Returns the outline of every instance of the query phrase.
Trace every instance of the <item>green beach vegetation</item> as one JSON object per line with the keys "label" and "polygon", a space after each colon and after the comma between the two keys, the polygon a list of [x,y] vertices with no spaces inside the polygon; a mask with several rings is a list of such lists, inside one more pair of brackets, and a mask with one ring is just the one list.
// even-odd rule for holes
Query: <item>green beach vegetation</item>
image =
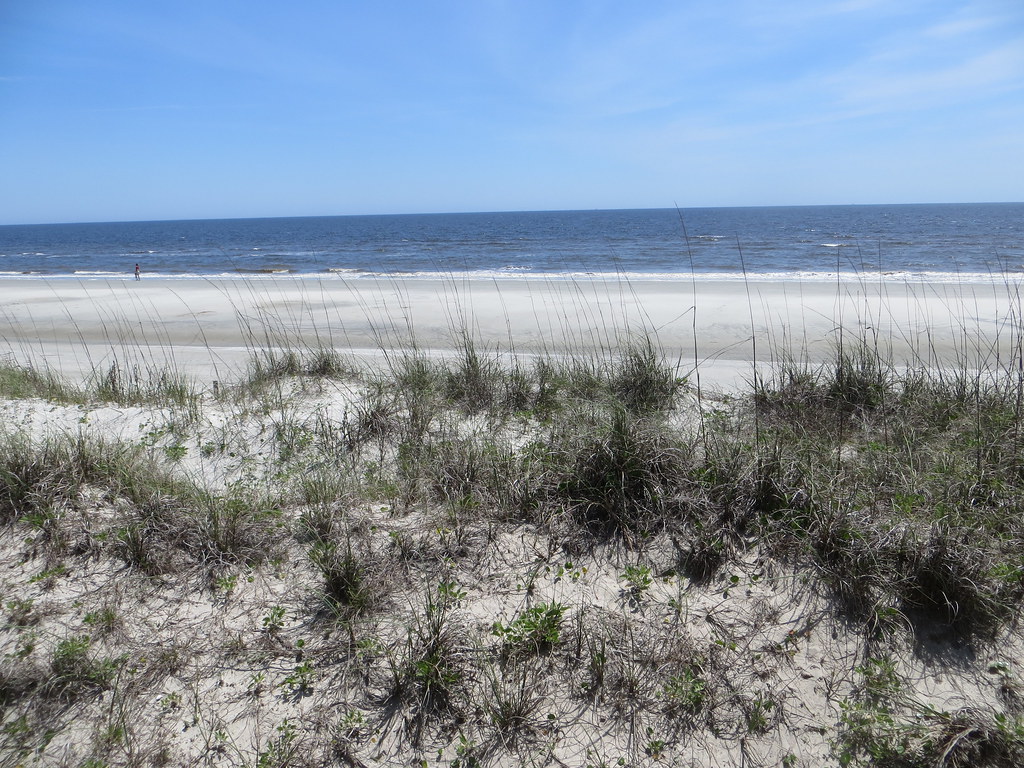
{"label": "green beach vegetation", "polygon": [[[488,349],[460,328],[453,355],[434,355],[413,346],[386,350],[379,368],[359,366],[334,347],[254,347],[248,375],[214,389],[181,373],[114,364],[79,384],[12,361],[0,367],[0,389],[9,417],[0,437],[0,522],[4,550],[0,682],[0,762],[4,765],[486,765],[1009,766],[1024,763],[1024,705],[1018,621],[1024,596],[1024,368],[1018,327],[1012,327],[1011,355],[952,365],[894,362],[870,333],[839,334],[830,359],[811,363],[799,350],[777,349],[769,366],[752,369],[748,388],[722,393],[704,391],[691,367],[666,357],[654,332],[610,338],[605,351],[516,356]],[[111,403],[133,428],[112,437],[89,428]],[[42,408],[75,426],[42,431],[13,416]]]}

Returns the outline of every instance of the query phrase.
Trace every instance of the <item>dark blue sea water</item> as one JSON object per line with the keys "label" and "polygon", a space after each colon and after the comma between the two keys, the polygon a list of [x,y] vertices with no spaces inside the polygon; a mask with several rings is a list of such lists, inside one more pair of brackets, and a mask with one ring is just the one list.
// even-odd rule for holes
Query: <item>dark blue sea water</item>
{"label": "dark blue sea water", "polygon": [[841,271],[902,280],[986,280],[995,275],[1024,274],[1024,203],[975,204],[769,207],[357,216],[0,226],[0,276],[30,279],[129,279],[137,262],[144,276],[196,279],[225,276],[254,279],[265,274],[324,279],[356,279],[367,276],[555,279],[582,279],[612,275],[649,279],[714,278],[827,279]]}

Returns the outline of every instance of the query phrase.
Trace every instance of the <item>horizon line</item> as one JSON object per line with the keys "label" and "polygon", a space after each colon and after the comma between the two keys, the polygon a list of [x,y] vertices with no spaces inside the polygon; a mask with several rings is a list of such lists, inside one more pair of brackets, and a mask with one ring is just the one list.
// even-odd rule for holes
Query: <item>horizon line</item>
{"label": "horizon line", "polygon": [[805,208],[929,206],[984,205],[1015,205],[1024,204],[1024,200],[1016,201],[982,201],[875,203],[828,203],[794,204],[729,205],[707,206],[700,205],[652,207],[596,208],[509,209],[501,210],[428,211],[381,213],[347,213],[235,216],[205,216],[193,218],[139,219],[105,219],[70,221],[44,221],[0,223],[0,227],[45,226],[69,226],[99,224],[137,224],[214,221],[250,221],[272,219],[305,219],[418,216],[488,215],[554,213],[574,213],[632,211],[671,211],[733,209]]}

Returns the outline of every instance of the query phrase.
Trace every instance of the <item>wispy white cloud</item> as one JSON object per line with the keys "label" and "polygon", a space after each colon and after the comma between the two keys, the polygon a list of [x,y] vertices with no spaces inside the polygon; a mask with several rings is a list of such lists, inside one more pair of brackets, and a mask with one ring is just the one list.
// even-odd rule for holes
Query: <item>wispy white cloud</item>
{"label": "wispy white cloud", "polygon": [[899,112],[968,103],[1010,91],[1024,88],[1024,37],[1004,43],[995,49],[969,55],[941,66],[921,65],[904,57],[886,57],[863,63],[827,79],[834,95],[834,103],[862,115],[894,111]]}
{"label": "wispy white cloud", "polygon": [[[519,50],[510,65],[524,87],[558,113],[589,121],[633,117],[669,124],[714,116],[715,129],[699,128],[699,136],[717,131],[773,130],[772,126],[818,124],[973,104],[1024,88],[1024,24],[1024,7],[993,0],[945,3],[943,14],[934,13],[934,4],[911,0],[898,4],[879,0],[846,0],[814,4],[791,2],[772,4],[770,14],[759,2],[749,15],[739,14],[734,24],[727,24],[723,11],[699,13],[669,9],[638,18],[633,24],[567,29],[569,43],[558,57],[544,56],[531,68],[527,51]],[[817,42],[830,37],[843,41],[840,46]]]}
{"label": "wispy white cloud", "polygon": [[986,17],[975,17],[956,19],[942,22],[923,30],[923,36],[944,41],[957,39],[973,33],[989,29],[998,23],[998,18],[993,16]]}
{"label": "wispy white cloud", "polygon": [[728,14],[737,25],[783,33],[787,42],[808,28],[824,24],[862,19],[869,19],[879,23],[891,18],[907,16],[917,12],[923,0],[903,0],[897,3],[890,0],[824,0],[812,3],[801,0],[784,0],[780,2],[766,3],[755,0],[748,0],[739,8],[731,8]]}
{"label": "wispy white cloud", "polygon": [[[760,49],[742,37],[734,52],[750,72],[745,78],[718,60],[701,72],[696,65],[681,58],[675,79],[651,77],[644,84],[645,64],[630,70],[631,45],[635,38],[639,49],[658,38],[658,28],[643,39],[643,29],[623,30],[610,49],[609,62],[626,61],[629,74],[623,85],[610,76],[588,93],[577,114],[587,115],[585,138],[576,123],[550,129],[552,140],[571,147],[585,141],[590,148],[636,156],[689,156],[695,151],[745,153],[755,146],[796,146],[802,137],[811,143],[854,141],[853,136],[914,134],[926,129],[943,133],[932,112],[942,110],[972,107],[966,114],[990,114],[1009,94],[1024,93],[1024,34],[1016,34],[1013,25],[992,23],[991,3],[977,4],[959,4],[944,17],[916,12],[872,33],[859,30],[858,43],[831,60],[821,61],[814,50],[801,48],[801,34],[785,38],[783,54],[796,58],[788,69],[773,67],[777,56],[769,40]],[[894,13],[890,5],[873,2],[831,3],[817,13],[863,13],[869,16]],[[651,113],[630,122],[603,121],[594,116],[615,114],[616,106],[624,110],[649,108]],[[691,99],[685,81],[699,75],[708,78],[701,99]],[[579,69],[563,73],[564,83],[583,82],[592,70],[580,63]],[[853,151],[852,145],[832,144],[839,151]],[[629,91],[632,83],[640,83],[636,94]],[[742,24],[758,26],[748,17]],[[793,3],[793,14],[802,13]]]}
{"label": "wispy white cloud", "polygon": [[[740,116],[750,124],[772,125],[776,119],[798,126],[825,122],[838,123],[850,120],[903,118],[933,110],[978,104],[1024,90],[1024,27],[1007,22],[1012,19],[1024,21],[1024,5],[1013,15],[1001,17],[993,11],[994,3],[984,0],[978,3],[959,3],[944,16],[919,13],[903,18],[889,27],[880,26],[872,34],[859,33],[858,44],[849,46],[849,55],[817,65],[814,60],[784,76],[779,72],[766,88],[746,88],[737,92],[734,103],[744,102],[751,108]],[[767,113],[759,118],[758,109]]]}
{"label": "wispy white cloud", "polygon": [[593,119],[618,117],[671,106],[712,80],[709,73],[742,55],[743,42],[738,35],[724,35],[715,14],[701,9],[669,7],[648,9],[646,13],[566,13],[522,8],[502,3],[488,6],[489,12],[475,30],[480,58],[490,63],[497,79],[527,98],[558,113],[576,113]]}
{"label": "wispy white cloud", "polygon": [[[816,3],[792,0],[771,4],[744,0],[733,4],[650,7],[647,11],[614,18],[608,12],[560,13],[507,2],[490,2],[483,30],[482,56],[490,59],[500,80],[557,114],[589,120],[613,119],[648,114],[669,119],[689,108],[717,108],[747,118],[746,103],[799,110],[812,101],[817,112],[825,100],[848,111],[876,111],[907,94],[919,96],[922,90],[940,90],[980,76],[982,86],[995,82],[997,66],[1015,67],[1011,42],[999,54],[975,54],[970,65],[963,60],[967,54],[959,48],[936,55],[937,35],[950,42],[991,27],[993,15],[968,3],[937,22],[922,1],[844,0]],[[843,38],[846,23],[858,25]],[[841,39],[841,44],[829,46],[829,38]]]}

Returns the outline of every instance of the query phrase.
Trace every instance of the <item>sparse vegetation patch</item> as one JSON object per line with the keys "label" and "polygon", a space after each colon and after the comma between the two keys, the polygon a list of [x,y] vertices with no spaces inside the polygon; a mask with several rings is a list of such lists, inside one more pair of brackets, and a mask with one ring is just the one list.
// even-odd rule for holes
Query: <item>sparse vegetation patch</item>
{"label": "sparse vegetation patch", "polygon": [[[831,360],[813,365],[786,349],[742,391],[707,393],[642,334],[605,350],[528,358],[502,353],[465,332],[451,355],[386,349],[380,369],[358,370],[327,345],[290,349],[269,332],[243,380],[203,391],[182,377],[115,362],[76,389],[37,369],[0,366],[0,392],[12,417],[0,436],[0,612],[0,765],[488,765],[1011,766],[1024,761],[1020,617],[1024,591],[1022,384],[1019,360],[994,359],[987,367],[896,366],[869,335],[837,345]],[[43,433],[14,418],[35,408],[68,427]],[[113,407],[122,422],[115,438],[92,426]]]}

